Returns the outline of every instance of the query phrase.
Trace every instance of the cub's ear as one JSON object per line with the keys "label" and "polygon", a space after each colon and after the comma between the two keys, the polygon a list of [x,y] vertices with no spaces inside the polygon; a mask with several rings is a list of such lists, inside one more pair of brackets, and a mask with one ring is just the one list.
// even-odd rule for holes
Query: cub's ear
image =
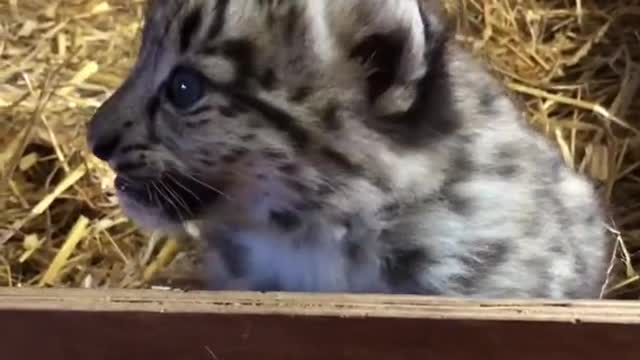
{"label": "cub's ear", "polygon": [[441,45],[447,33],[444,13],[436,0],[339,0],[331,3],[331,27],[337,34],[337,39],[349,58],[359,63],[363,68],[366,77],[368,100],[383,112],[395,112],[405,110],[413,100],[414,85],[429,71],[430,56],[441,56],[442,51],[437,51],[436,47]]}

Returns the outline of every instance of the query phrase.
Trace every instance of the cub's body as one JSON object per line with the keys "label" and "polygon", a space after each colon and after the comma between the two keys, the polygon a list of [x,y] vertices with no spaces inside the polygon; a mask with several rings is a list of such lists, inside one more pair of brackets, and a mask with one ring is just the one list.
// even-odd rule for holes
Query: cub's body
{"label": "cub's body", "polygon": [[404,0],[299,1],[195,0],[178,2],[151,1],[140,57],[127,82],[97,111],[88,134],[94,153],[115,167],[121,203],[129,215],[143,225],[188,232],[206,242],[210,289],[280,291],[413,293],[448,296],[586,298],[598,296],[605,271],[608,246],[597,198],[590,183],[564,165],[556,149],[527,126],[519,111],[488,72],[448,39],[441,15],[430,1]]}

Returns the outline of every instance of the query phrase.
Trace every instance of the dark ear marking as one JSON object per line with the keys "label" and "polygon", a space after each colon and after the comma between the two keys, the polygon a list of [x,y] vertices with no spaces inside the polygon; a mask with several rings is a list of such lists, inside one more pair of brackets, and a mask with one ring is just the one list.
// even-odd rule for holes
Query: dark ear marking
{"label": "dark ear marking", "polygon": [[432,39],[430,34],[424,34],[425,38],[433,44],[424,56],[427,66],[427,71],[416,85],[416,95],[414,101],[407,111],[382,116],[374,121],[369,122],[374,130],[391,138],[395,141],[406,146],[419,146],[437,141],[455,132],[460,126],[460,121],[453,105],[453,96],[448,64],[446,57],[447,50],[449,43],[449,38],[444,36]]}
{"label": "dark ear marking", "polygon": [[367,88],[369,101],[373,102],[382,94],[392,86],[398,71],[404,48],[406,46],[407,34],[404,30],[399,29],[385,34],[379,33],[373,34],[366,37],[350,50],[350,58],[356,59],[365,66],[368,72],[367,81]]}
{"label": "dark ear marking", "polygon": [[180,31],[180,51],[183,52],[187,51],[192,43],[193,38],[198,31],[202,22],[202,16],[201,11],[203,10],[199,7],[195,7],[191,9],[183,21],[181,30]]}

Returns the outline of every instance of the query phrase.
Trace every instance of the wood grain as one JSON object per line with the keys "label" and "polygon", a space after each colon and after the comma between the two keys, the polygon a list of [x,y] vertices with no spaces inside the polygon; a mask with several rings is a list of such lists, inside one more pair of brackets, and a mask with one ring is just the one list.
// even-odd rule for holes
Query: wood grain
{"label": "wood grain", "polygon": [[98,359],[174,360],[191,359],[443,359],[453,360],[474,359],[572,359],[637,358],[633,348],[640,340],[640,303],[615,301],[550,302],[544,301],[480,301],[412,296],[337,295],[177,292],[168,291],[118,290],[109,291],[41,289],[2,289],[0,293],[0,346],[3,359],[45,359],[49,360]]}

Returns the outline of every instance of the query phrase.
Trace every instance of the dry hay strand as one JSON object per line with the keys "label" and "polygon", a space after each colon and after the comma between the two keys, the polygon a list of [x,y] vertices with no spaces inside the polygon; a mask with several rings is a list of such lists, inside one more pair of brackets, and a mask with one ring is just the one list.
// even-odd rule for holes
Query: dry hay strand
{"label": "dry hay strand", "polygon": [[[112,172],[88,153],[84,139],[85,125],[92,113],[123,80],[137,52],[143,1],[107,0],[0,0],[0,172],[0,286],[141,287],[193,279],[198,268],[197,249],[180,241],[142,233],[121,213],[113,196]],[[640,288],[640,203],[640,128],[638,90],[640,83],[640,35],[636,29],[640,19],[640,2],[628,0],[610,1],[586,1],[444,0],[457,28],[457,40],[486,62],[522,104],[531,125],[556,142],[567,164],[592,178],[600,185],[604,202],[611,207],[610,234],[617,245],[603,297],[638,298]]]}

